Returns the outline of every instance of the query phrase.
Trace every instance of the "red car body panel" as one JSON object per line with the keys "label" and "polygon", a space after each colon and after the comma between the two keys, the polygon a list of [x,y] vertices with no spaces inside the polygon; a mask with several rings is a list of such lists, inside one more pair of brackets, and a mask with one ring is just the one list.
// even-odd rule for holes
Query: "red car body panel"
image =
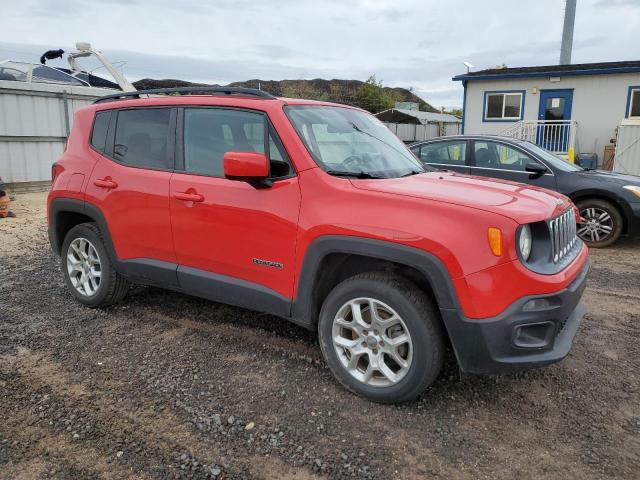
{"label": "red car body panel", "polygon": [[[569,199],[557,193],[525,185],[441,172],[426,173],[405,178],[377,180],[352,180],[330,176],[316,165],[284,112],[285,105],[307,104],[336,106],[328,103],[286,99],[262,100],[232,96],[170,97],[135,99],[94,105],[78,112],[68,146],[59,163],[48,203],[59,197],[82,199],[100,209],[106,218],[117,255],[120,259],[151,258],[225,275],[261,285],[289,299],[295,299],[300,287],[298,280],[309,245],[322,236],[337,235],[381,240],[422,250],[438,258],[446,268],[451,278],[464,315],[473,319],[489,318],[501,312],[515,300],[527,295],[551,293],[566,288],[587,263],[587,250],[585,246],[568,267],[555,275],[543,275],[529,270],[517,259],[514,234],[518,225],[548,219],[568,209]],[[95,111],[117,108],[190,105],[232,107],[258,110],[267,114],[295,167],[297,176],[275,182],[271,188],[257,189],[246,182],[174,172],[145,170],[119,164],[97,153],[87,144]],[[493,255],[486,239],[488,226],[502,230],[504,247],[502,256]],[[272,262],[277,268],[264,268],[260,261]],[[104,182],[114,182],[118,188],[105,188]]]}
{"label": "red car body panel", "polygon": [[[265,286],[290,299],[293,295],[295,244],[301,196],[297,177],[276,182],[270,189],[257,189],[245,182],[226,179],[175,173],[171,180],[171,221],[178,264],[245,280]],[[204,198],[199,204],[174,198],[177,192],[194,191]],[[278,263],[282,268],[264,268],[258,261],[268,261]]]}

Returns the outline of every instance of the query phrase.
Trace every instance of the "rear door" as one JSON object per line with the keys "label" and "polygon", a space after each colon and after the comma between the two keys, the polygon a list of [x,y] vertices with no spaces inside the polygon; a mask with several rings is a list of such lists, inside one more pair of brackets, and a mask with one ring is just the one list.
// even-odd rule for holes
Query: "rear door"
{"label": "rear door", "polygon": [[[213,107],[184,108],[180,114],[182,127],[178,129],[179,170],[172,177],[170,198],[173,236],[179,264],[178,274],[181,284],[193,292],[212,298],[222,285],[239,284],[234,279],[250,282],[241,284],[245,290],[265,292],[264,287],[284,297],[291,298],[293,288],[295,243],[300,202],[300,191],[296,174],[275,131],[264,113],[249,110]],[[223,156],[226,151],[242,151],[266,153],[271,160],[272,187],[257,188],[244,181],[230,180],[224,177]],[[225,299],[226,303],[245,304],[230,297]],[[185,194],[193,196],[198,201],[185,201]]]}
{"label": "rear door", "polygon": [[170,225],[169,194],[169,182],[174,165],[174,148],[176,109],[168,108],[138,108],[112,111],[105,144],[93,147],[99,154],[99,158],[92,172],[86,191],[86,200],[99,208],[105,217],[118,259],[124,261],[128,273],[153,280],[154,275],[147,270],[168,271],[167,277],[158,279],[165,283],[175,283],[176,262]]}
{"label": "rear door", "polygon": [[527,162],[541,163],[530,154],[515,146],[496,141],[475,139],[472,143],[471,158],[471,173],[475,175],[507,180],[524,183],[555,190],[556,186],[555,176],[549,168],[544,175],[534,175],[526,171]]}
{"label": "rear door", "polygon": [[458,139],[456,140],[441,140],[418,145],[411,147],[412,151],[423,164],[428,165],[441,170],[449,170],[466,174],[470,173],[470,169],[467,163],[468,153],[468,141]]}

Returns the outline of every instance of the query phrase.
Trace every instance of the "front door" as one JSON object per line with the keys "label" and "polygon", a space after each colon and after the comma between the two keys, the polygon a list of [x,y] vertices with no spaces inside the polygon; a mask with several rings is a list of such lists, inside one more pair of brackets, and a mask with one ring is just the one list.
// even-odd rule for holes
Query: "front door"
{"label": "front door", "polygon": [[524,183],[555,190],[556,186],[554,173],[549,170],[544,175],[535,175],[525,170],[527,163],[532,162],[540,163],[527,153],[519,148],[498,141],[486,140],[474,140],[471,172],[474,175],[490,177]]}
{"label": "front door", "polygon": [[573,90],[564,89],[562,90],[541,90],[538,120],[543,122],[538,125],[537,132],[537,144],[553,152],[558,152],[562,153],[567,152],[569,140],[572,103]]}
{"label": "front door", "polygon": [[[292,298],[294,274],[294,255],[300,199],[298,180],[282,146],[264,113],[246,110],[208,107],[204,108],[185,108],[183,115],[183,144],[180,171],[175,172],[170,181],[170,198],[173,235],[179,265],[178,274],[180,283],[191,291],[213,299],[230,284],[242,287],[249,297],[255,293],[273,296],[273,292],[284,298]],[[264,153],[271,159],[272,187],[258,188],[244,181],[224,178],[223,156],[226,151],[244,151]],[[225,302],[244,306],[250,304],[247,299],[235,299],[228,297]]]}
{"label": "front door", "polygon": [[445,140],[416,145],[411,147],[411,150],[422,163],[440,170],[451,170],[459,173],[470,174],[470,169],[467,160],[467,153],[468,142],[465,140]]}

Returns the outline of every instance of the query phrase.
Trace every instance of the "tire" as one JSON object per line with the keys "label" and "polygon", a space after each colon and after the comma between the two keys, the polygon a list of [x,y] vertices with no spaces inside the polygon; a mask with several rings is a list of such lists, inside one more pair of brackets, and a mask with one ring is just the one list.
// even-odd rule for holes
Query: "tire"
{"label": "tire", "polygon": [[[116,272],[104,245],[103,237],[98,227],[93,223],[83,223],[72,228],[67,234],[62,245],[61,256],[61,267],[65,283],[76,300],[86,306],[94,308],[107,306],[118,302],[124,298],[130,285],[128,281]],[[82,281],[90,274],[95,278],[87,283]],[[100,272],[99,277],[95,273]]]}
{"label": "tire", "polygon": [[623,227],[623,220],[622,215],[619,209],[611,203],[605,200],[595,199],[587,199],[577,202],[581,218],[588,221],[578,225],[578,234],[583,241],[590,247],[595,248],[602,248],[610,246],[618,240],[622,233]]}
{"label": "tire", "polygon": [[[433,382],[441,371],[445,352],[444,336],[441,320],[432,302],[416,285],[400,276],[388,273],[374,272],[356,275],[338,284],[328,295],[322,306],[318,323],[319,342],[326,362],[337,380],[348,390],[373,401],[383,403],[400,403],[413,400]],[[373,325],[368,327],[366,337],[362,328],[359,333],[354,330],[354,310],[359,311],[365,320],[371,320],[369,299],[373,301],[378,317],[387,318],[386,322],[393,322],[391,314],[396,314],[404,325],[389,328],[383,325],[376,330]],[[409,342],[395,347],[396,357],[407,365],[403,367],[386,353],[380,357],[378,352],[387,351],[391,348],[389,342],[384,343],[385,339],[395,342],[404,338],[401,333],[408,334]],[[385,371],[393,373],[394,382],[379,370],[366,379],[368,369],[373,369],[376,357],[386,363]],[[350,328],[344,327],[334,321],[338,317],[342,319],[351,319]],[[349,342],[354,344],[353,348],[345,348],[334,343],[334,338],[339,338],[340,343]],[[349,362],[356,363],[355,368]],[[399,367],[398,372],[392,367]]]}

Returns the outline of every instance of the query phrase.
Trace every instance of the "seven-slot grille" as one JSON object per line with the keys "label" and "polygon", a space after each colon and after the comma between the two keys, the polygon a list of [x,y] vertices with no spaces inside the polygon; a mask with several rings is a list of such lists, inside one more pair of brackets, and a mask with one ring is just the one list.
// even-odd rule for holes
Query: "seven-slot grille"
{"label": "seven-slot grille", "polygon": [[575,213],[573,208],[570,208],[559,216],[549,221],[549,226],[551,238],[553,263],[557,263],[563,259],[572,249],[578,240],[577,234]]}

